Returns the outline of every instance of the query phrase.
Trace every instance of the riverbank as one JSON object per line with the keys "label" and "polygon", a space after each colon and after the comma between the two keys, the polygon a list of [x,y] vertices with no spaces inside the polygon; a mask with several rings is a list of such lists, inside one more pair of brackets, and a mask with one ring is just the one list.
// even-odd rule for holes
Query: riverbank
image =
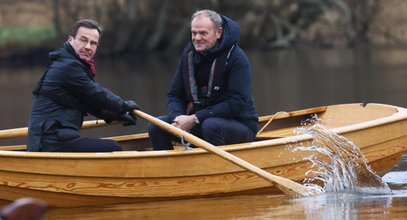
{"label": "riverbank", "polygon": [[124,53],[143,53],[147,51],[168,51],[181,50],[184,44],[188,39],[188,21],[191,14],[198,8],[210,8],[218,11],[234,19],[240,23],[242,28],[240,44],[245,49],[255,49],[268,50],[278,48],[288,48],[306,45],[312,47],[322,47],[326,48],[354,46],[367,43],[378,46],[400,46],[407,45],[407,7],[407,1],[399,0],[373,0],[343,1],[344,5],[329,3],[324,3],[326,7],[323,11],[319,5],[306,4],[300,0],[289,3],[262,1],[213,1],[205,3],[196,2],[185,4],[184,0],[178,0],[178,4],[169,4],[167,0],[159,4],[147,0],[133,1],[112,0],[102,1],[91,0],[84,2],[80,1],[22,0],[0,2],[0,58],[28,57],[39,51],[48,51],[60,46],[62,41],[66,38],[66,31],[71,23],[77,19],[86,17],[98,20],[104,27],[103,45],[98,49],[100,54],[117,56]]}

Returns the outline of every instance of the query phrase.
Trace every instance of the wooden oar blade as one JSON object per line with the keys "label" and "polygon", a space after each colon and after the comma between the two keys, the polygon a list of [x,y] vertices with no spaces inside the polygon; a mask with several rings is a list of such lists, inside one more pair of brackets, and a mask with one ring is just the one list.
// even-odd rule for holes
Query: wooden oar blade
{"label": "wooden oar blade", "polygon": [[286,178],[283,178],[279,176],[274,176],[273,178],[275,186],[285,193],[285,194],[289,195],[293,197],[298,197],[313,196],[319,194],[319,193],[304,186],[296,182]]}

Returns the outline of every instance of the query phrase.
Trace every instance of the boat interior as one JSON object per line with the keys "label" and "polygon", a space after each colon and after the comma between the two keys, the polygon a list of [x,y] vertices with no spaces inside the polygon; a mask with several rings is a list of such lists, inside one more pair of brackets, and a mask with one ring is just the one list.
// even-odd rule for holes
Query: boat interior
{"label": "boat interior", "polygon": [[[316,118],[322,121],[324,125],[329,128],[334,128],[358,123],[390,116],[398,112],[398,109],[392,106],[376,104],[367,104],[355,103],[353,104],[348,104],[329,106],[324,106],[289,112],[282,111],[271,115],[263,116],[259,117],[259,131],[256,136],[256,141],[282,138],[295,135],[295,128],[309,126],[309,121]],[[148,151],[152,149],[147,133],[139,133],[126,135],[110,137],[106,137],[106,139],[112,139],[118,141],[122,146],[124,151]],[[14,145],[0,146],[0,150],[15,151],[26,151],[26,144],[18,144]],[[7,132],[19,129],[0,130],[0,141],[7,138]],[[102,126],[108,126],[99,120],[99,125],[95,126],[87,126],[85,121],[83,129],[85,129]],[[185,148],[180,145],[174,147],[177,151]],[[20,137],[26,136],[26,132],[15,136]],[[95,122],[88,121],[88,125]],[[20,130],[25,128],[19,128]]]}

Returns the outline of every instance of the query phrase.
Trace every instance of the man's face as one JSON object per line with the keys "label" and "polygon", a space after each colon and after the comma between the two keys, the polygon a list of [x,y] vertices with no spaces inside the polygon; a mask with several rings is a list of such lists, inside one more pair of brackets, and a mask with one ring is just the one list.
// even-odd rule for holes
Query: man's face
{"label": "man's face", "polygon": [[216,45],[217,40],[221,37],[222,33],[222,27],[216,28],[215,28],[214,24],[210,19],[210,18],[204,15],[200,15],[200,16],[194,18],[191,23],[191,27],[192,41],[196,51],[201,52],[205,52],[212,48]]}
{"label": "man's face", "polygon": [[81,59],[86,61],[88,62],[92,59],[96,52],[99,40],[100,35],[97,29],[91,29],[83,27],[80,27],[77,32],[76,36],[75,37],[71,36],[68,37],[68,41],[71,45],[73,48],[75,52]]}

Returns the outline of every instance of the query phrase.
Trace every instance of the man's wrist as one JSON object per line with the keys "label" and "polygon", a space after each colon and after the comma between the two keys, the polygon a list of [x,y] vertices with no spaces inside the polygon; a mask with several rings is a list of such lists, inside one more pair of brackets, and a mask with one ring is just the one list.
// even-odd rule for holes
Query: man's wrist
{"label": "man's wrist", "polygon": [[196,115],[194,115],[194,119],[196,124],[200,124],[200,122]]}

